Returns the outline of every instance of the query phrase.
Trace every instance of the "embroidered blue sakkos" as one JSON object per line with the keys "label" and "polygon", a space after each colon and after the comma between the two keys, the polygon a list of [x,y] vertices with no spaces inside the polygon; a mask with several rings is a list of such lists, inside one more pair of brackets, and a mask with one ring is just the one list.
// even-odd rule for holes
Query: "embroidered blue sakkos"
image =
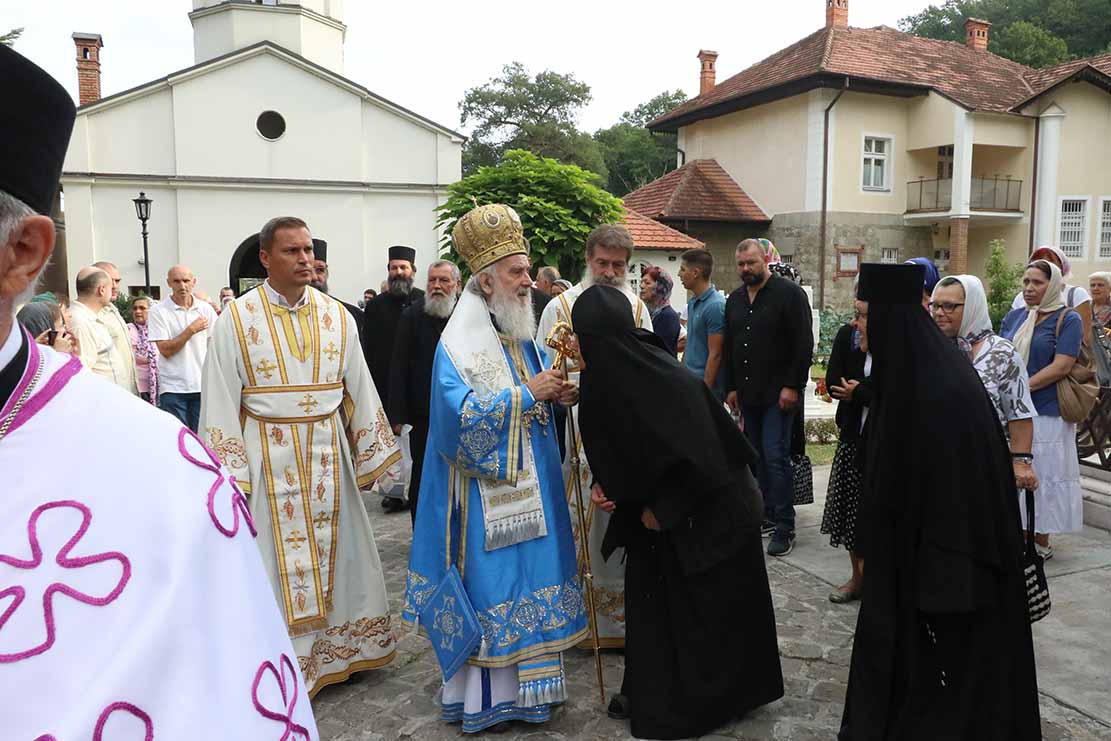
{"label": "embroidered blue sakkos", "polygon": [[[468,663],[493,668],[514,665],[568,648],[584,638],[587,622],[555,435],[548,421],[547,403],[536,403],[524,383],[543,368],[534,342],[501,340],[501,348],[512,375],[511,385],[497,390],[488,385],[480,393],[466,383],[443,344],[437,349],[433,372],[430,429],[402,617],[411,624],[454,562],[482,629],[481,647]],[[530,524],[538,520],[526,512],[525,530],[509,545],[487,543],[498,531],[489,527],[489,509],[502,503],[485,501],[476,476],[483,478],[488,491],[492,484],[513,484],[509,495],[523,500],[538,494],[542,509],[541,530]],[[537,687],[524,686],[527,678],[522,676],[522,692],[548,692],[559,667],[538,673]],[[489,358],[468,358],[480,371]],[[537,493],[522,489],[522,482],[535,482]],[[530,459],[535,470],[527,470]]]}

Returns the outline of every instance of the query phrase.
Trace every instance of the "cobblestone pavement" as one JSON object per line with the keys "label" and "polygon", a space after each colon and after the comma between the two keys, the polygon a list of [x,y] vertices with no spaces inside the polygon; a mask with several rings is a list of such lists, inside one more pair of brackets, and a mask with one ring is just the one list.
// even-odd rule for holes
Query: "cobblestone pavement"
{"label": "cobblestone pavement", "polygon": [[[786,688],[785,698],[721,729],[707,739],[768,739],[802,741],[834,739],[842,711],[857,608],[830,604],[827,598],[831,585],[790,564],[769,557],[768,567],[773,596]],[[399,648],[396,661],[381,670],[359,674],[346,683],[324,688],[312,702],[323,741],[456,738],[463,735],[457,726],[440,721],[437,694],[441,683],[439,669],[428,640],[402,630],[398,621]],[[591,653],[575,650],[566,654],[570,701],[555,711],[550,722],[541,726],[515,724],[511,732],[493,738],[617,739],[630,738],[626,723],[608,719],[600,702]],[[376,498],[366,500],[387,580],[391,607],[396,611],[400,604],[411,534],[408,513],[384,515]],[[1043,737],[1048,741],[1071,739],[1111,739],[1110,728],[1044,695],[1041,699]],[[619,688],[624,660],[619,652],[604,653],[606,692]]]}

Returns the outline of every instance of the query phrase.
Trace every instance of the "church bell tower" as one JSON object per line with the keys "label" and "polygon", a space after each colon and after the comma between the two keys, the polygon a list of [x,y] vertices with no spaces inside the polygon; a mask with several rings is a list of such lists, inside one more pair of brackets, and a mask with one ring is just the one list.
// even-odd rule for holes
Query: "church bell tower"
{"label": "church bell tower", "polygon": [[193,10],[189,14],[194,33],[195,63],[201,63],[263,41],[270,41],[332,71],[343,74],[343,50],[346,27],[343,21],[343,0],[301,0],[297,2],[281,2],[277,0],[192,0]]}

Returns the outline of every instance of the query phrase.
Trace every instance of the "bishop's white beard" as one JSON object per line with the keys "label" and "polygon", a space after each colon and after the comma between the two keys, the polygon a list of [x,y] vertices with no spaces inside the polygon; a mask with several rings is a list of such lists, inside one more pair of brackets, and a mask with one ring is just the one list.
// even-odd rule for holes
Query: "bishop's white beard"
{"label": "bishop's white beard", "polygon": [[424,302],[424,309],[425,313],[431,316],[442,319],[446,319],[451,316],[457,300],[457,295],[453,293],[448,295],[435,297],[430,294],[426,294]]}
{"label": "bishop's white beard", "polygon": [[490,311],[496,318],[499,330],[504,334],[516,339],[524,340],[534,338],[536,329],[536,322],[531,303],[531,292],[526,289],[522,294],[512,293],[505,294],[498,290],[487,300]]}
{"label": "bishop's white beard", "polygon": [[626,280],[626,276],[616,277],[611,280],[605,277],[595,277],[588,267],[581,281],[584,290],[595,285],[601,285],[606,286],[620,290],[632,299],[635,297],[630,286]]}

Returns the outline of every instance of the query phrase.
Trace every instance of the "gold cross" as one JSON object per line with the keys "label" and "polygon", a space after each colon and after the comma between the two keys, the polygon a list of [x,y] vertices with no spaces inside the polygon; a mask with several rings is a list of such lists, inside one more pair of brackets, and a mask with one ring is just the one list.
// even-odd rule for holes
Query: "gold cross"
{"label": "gold cross", "polygon": [[325,354],[327,354],[330,361],[334,361],[336,356],[341,352],[335,347],[334,342],[330,342],[328,346],[324,350]]}
{"label": "gold cross", "polygon": [[322,510],[315,516],[314,521],[317,529],[321,529],[330,523],[332,518],[330,513],[328,513]]}
{"label": "gold cross", "polygon": [[319,402],[314,399],[310,394],[306,393],[306,397],[302,401],[298,402],[298,406],[302,407],[306,415],[310,415],[315,407],[319,405]]}
{"label": "gold cross", "polygon": [[292,545],[290,546],[295,550],[299,550],[302,543],[306,541],[306,537],[300,534],[300,530],[294,530],[289,537],[284,540]]}
{"label": "gold cross", "polygon": [[263,374],[268,381],[273,377],[273,371],[279,367],[269,362],[269,359],[264,358],[256,367],[256,372]]}

